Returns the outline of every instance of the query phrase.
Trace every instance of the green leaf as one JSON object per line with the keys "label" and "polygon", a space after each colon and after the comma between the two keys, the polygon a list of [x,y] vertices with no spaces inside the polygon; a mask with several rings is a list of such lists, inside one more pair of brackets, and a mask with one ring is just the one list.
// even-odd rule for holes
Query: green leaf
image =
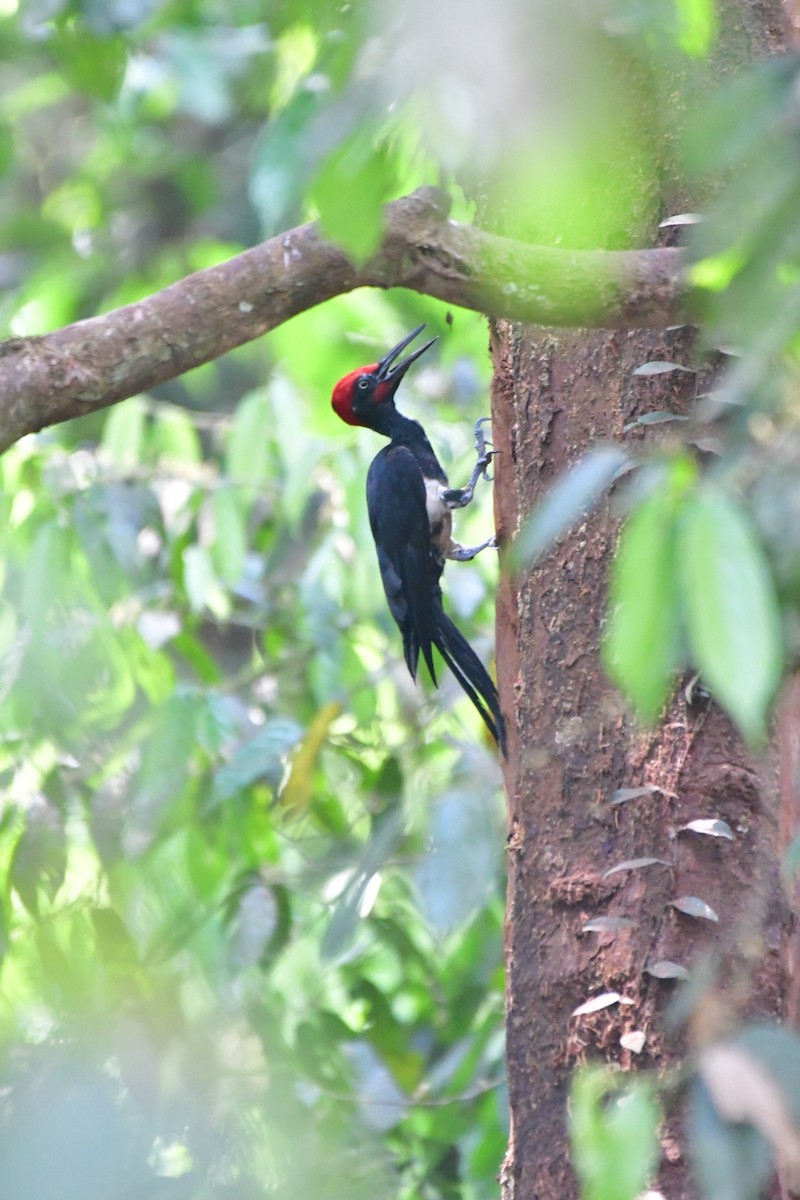
{"label": "green leaf", "polygon": [[294,213],[300,210],[309,174],[309,167],[317,163],[323,147],[319,138],[315,136],[314,117],[321,107],[321,95],[301,88],[278,115],[266,125],[254,146],[249,186],[250,198],[260,217],[264,234],[270,236],[288,227]]}
{"label": "green leaf", "polygon": [[618,446],[601,446],[591,451],[561,476],[528,517],[515,542],[512,562],[517,567],[530,565],[566,533],[570,526],[588,513],[611,485],[621,469],[629,460],[627,453]]}
{"label": "green leaf", "polygon": [[425,850],[418,854],[414,870],[414,879],[420,906],[431,928],[441,937],[462,925],[495,889],[498,867],[495,812],[487,807],[484,780],[478,778],[459,780],[457,786],[440,797],[432,808]]}
{"label": "green leaf", "polygon": [[716,38],[718,30],[718,21],[714,0],[675,0],[678,22],[678,45],[688,56],[698,58],[707,56]]}
{"label": "green leaf", "polygon": [[198,823],[187,827],[185,857],[188,876],[198,897],[206,901],[218,896],[224,880],[228,878],[231,866],[230,857],[224,845],[216,836],[216,831],[211,831],[210,838],[208,829]]}
{"label": "green leaf", "polygon": [[220,682],[221,676],[220,670],[212,656],[197,638],[189,634],[186,630],[182,630],[172,640],[171,645],[174,650],[185,658],[187,662],[193,669],[199,679],[205,684],[212,686]]}
{"label": "green leaf", "polygon": [[377,248],[381,234],[381,212],[383,203],[391,196],[396,184],[396,174],[392,156],[385,145],[375,146],[372,126],[368,122],[331,154],[314,182],[311,195],[318,206],[322,228],[327,237],[340,245],[357,261],[365,261]]}
{"label": "green leaf", "polygon": [[214,567],[210,553],[204,546],[190,545],[183,551],[183,576],[185,589],[193,612],[202,612],[206,607],[216,616],[223,619],[229,615],[230,605],[228,597],[221,587],[215,573]]}
{"label": "green leaf", "polygon": [[231,968],[235,971],[240,971],[256,963],[269,961],[288,936],[291,922],[290,896],[288,890],[280,885],[269,887],[260,882],[250,882],[250,886],[245,886],[236,893],[231,906],[228,953],[227,958]]}
{"label": "green leaf", "polygon": [[206,691],[203,704],[198,707],[197,714],[196,734],[199,745],[210,755],[219,755],[224,747],[236,741],[240,725],[246,711],[239,700],[230,695],[211,691]]}
{"label": "green leaf", "polygon": [[659,1108],[650,1085],[644,1079],[630,1080],[621,1086],[619,1077],[606,1068],[588,1068],[577,1072],[573,1081],[570,1112],[570,1135],[573,1162],[581,1182],[583,1200],[632,1200],[644,1190],[658,1159],[659,1149],[658,1135]]}
{"label": "green leaf", "polygon": [[764,740],[768,708],[780,680],[782,665],[782,639],[778,604],[765,555],[745,514],[737,504],[713,484],[706,484],[685,510],[678,532],[678,562],[681,594],[694,663],[717,700],[726,709],[749,741],[755,744]]}
{"label": "green leaf", "polygon": [[50,40],[49,47],[57,58],[65,77],[79,90],[96,99],[109,102],[115,99],[123,80],[127,59],[127,51],[124,39],[120,37],[98,37],[91,32],[83,21],[71,19],[62,25]]}
{"label": "green leaf", "polygon": [[335,959],[349,949],[362,917],[362,906],[368,888],[389,857],[395,850],[403,836],[405,818],[401,809],[395,809],[384,815],[376,825],[373,835],[366,845],[361,859],[336,902],[327,928],[324,935],[320,952],[323,961]]}
{"label": "green leaf", "polygon": [[0,896],[0,964],[2,964],[10,945],[9,913],[5,897]]}
{"label": "green leaf", "polygon": [[211,502],[214,520],[214,539],[211,549],[213,563],[220,578],[229,585],[235,584],[241,575],[247,550],[247,540],[242,514],[232,490],[228,487],[220,487],[212,493]]}
{"label": "green leaf", "polygon": [[269,399],[264,389],[258,389],[249,393],[239,402],[227,440],[224,462],[225,472],[232,484],[243,489],[242,496],[252,496],[269,479],[270,455],[268,433],[272,416]]}
{"label": "green leaf", "polygon": [[99,907],[91,909],[91,915],[98,951],[106,965],[121,974],[132,974],[139,965],[139,957],[134,939],[117,911],[109,907]]}
{"label": "green leaf", "polygon": [[287,718],[275,718],[262,727],[253,737],[239,745],[230,758],[216,774],[212,795],[212,803],[216,804],[233,798],[237,793],[259,780],[264,780],[276,791],[283,775],[287,755],[300,739],[303,730],[297,723]]}
{"label": "green leaf", "polygon": [[196,744],[195,730],[197,701],[192,694],[178,691],[155,715],[153,732],[146,746],[134,787],[126,833],[126,851],[132,857],[147,851],[167,812],[181,796],[189,778]]}
{"label": "green leaf", "polygon": [[179,409],[170,407],[164,407],[159,410],[150,432],[149,441],[149,449],[156,459],[182,464],[190,463],[195,464],[202,460],[202,448],[199,436],[192,420],[186,413]]}
{"label": "green leaf", "polygon": [[691,285],[696,288],[704,288],[714,292],[723,292],[730,284],[744,264],[744,258],[740,249],[732,248],[715,255],[710,255],[688,265],[687,272]]}
{"label": "green leaf", "polygon": [[25,828],[13,852],[9,874],[10,883],[29,912],[38,916],[40,888],[51,901],[63,882],[66,870],[66,834],[63,814],[44,797],[38,797],[28,809]]}
{"label": "green leaf", "polygon": [[29,553],[24,579],[21,611],[35,638],[43,637],[47,615],[56,598],[68,594],[66,584],[69,574],[71,539],[68,532],[52,522],[38,528]]}
{"label": "green leaf", "polygon": [[113,407],[105,420],[101,442],[102,447],[121,471],[129,471],[141,463],[147,406],[142,397],[135,396]]}
{"label": "green leaf", "polygon": [[149,644],[140,631],[143,622],[149,616],[155,619],[157,624],[164,617],[168,628],[172,626],[170,615],[157,612],[145,612],[140,616],[138,629],[120,630],[118,636],[120,645],[128,661],[132,676],[151,704],[158,705],[165,702],[175,689],[175,673],[171,659]]}
{"label": "green leaf", "polygon": [[676,576],[676,529],[684,491],[693,472],[686,460],[676,459],[660,486],[633,513],[625,525],[612,569],[608,619],[602,650],[604,666],[610,677],[630,700],[643,721],[653,721],[668,697],[672,674],[679,664],[680,653],[679,594]]}

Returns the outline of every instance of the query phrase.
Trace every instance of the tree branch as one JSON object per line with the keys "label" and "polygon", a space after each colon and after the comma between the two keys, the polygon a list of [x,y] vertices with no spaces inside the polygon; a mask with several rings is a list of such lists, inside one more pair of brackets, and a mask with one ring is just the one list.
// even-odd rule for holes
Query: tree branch
{"label": "tree branch", "polygon": [[518,243],[447,219],[447,198],[435,189],[425,188],[386,206],[382,241],[371,261],[356,267],[342,250],[324,240],[315,225],[300,226],[218,265],[191,275],[145,299],[39,337],[10,339],[0,345],[0,451],[25,434],[109,405],[175,377],[265,333],[296,314],[357,287],[404,287],[494,316],[549,326],[660,327],[683,320],[687,292],[679,251],[671,249],[609,252],[560,250]]}

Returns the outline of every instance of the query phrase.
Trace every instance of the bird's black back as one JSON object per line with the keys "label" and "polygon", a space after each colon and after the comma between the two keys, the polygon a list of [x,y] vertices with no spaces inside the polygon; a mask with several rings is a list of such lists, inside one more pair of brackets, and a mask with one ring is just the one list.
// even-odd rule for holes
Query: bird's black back
{"label": "bird's black back", "polygon": [[370,523],[376,546],[383,585],[391,612],[402,633],[405,659],[411,675],[415,678],[420,650],[432,676],[436,680],[431,648],[434,640],[434,606],[442,601],[438,583],[443,568],[432,553],[423,474],[415,456],[407,446],[393,442],[381,450],[371,464],[367,478],[367,500]]}
{"label": "bird's black back", "polygon": [[370,523],[376,545],[381,576],[389,607],[403,637],[404,657],[412,677],[416,678],[420,651],[436,684],[432,647],[436,646],[496,740],[505,753],[505,730],[494,683],[467,641],[443,610],[440,580],[444,563],[434,552],[426,499],[426,478],[446,485],[447,478],[419,426],[422,446],[395,439],[380,451],[371,464],[367,479],[367,500]]}

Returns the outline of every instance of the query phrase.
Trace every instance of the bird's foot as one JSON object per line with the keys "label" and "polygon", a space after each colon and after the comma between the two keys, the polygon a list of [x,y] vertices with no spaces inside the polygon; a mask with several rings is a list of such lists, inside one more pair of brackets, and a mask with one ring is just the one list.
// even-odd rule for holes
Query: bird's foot
{"label": "bird's foot", "polygon": [[468,484],[462,489],[446,489],[442,494],[442,501],[451,509],[465,507],[472,501],[478,480],[482,477],[489,483],[492,479],[488,469],[492,459],[497,452],[492,449],[484,434],[482,427],[490,418],[482,417],[475,424],[475,448],[477,455],[477,460]]}
{"label": "bird's foot", "polygon": [[483,424],[491,421],[491,417],[483,417],[478,419],[475,426],[475,448],[477,455],[476,469],[480,471],[483,477],[487,482],[491,482],[493,477],[489,475],[488,469],[492,459],[497,452],[492,447],[492,443],[488,442],[482,428]]}
{"label": "bird's foot", "polygon": [[488,548],[497,549],[497,543],[496,536],[493,535],[479,545],[471,547],[466,547],[455,542],[451,542],[446,555],[447,558],[458,562],[470,561],[476,557],[479,553]]}

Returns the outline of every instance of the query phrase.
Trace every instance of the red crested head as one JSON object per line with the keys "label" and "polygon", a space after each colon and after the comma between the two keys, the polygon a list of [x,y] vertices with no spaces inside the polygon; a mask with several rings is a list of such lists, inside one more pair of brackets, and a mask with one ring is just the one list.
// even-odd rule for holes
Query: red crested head
{"label": "red crested head", "polygon": [[369,392],[373,402],[380,402],[376,394],[375,377],[378,367],[377,363],[359,368],[351,372],[338,381],[333,390],[332,397],[332,407],[339,417],[348,424],[358,426],[363,425],[363,420],[357,414],[357,409]]}
{"label": "red crested head", "polygon": [[388,407],[394,407],[394,395],[406,371],[437,339],[432,339],[394,366],[395,359],[425,326],[421,325],[389,351],[380,361],[357,369],[344,376],[334,387],[332,395],[332,407],[339,417],[350,425],[380,428],[381,416]]}

